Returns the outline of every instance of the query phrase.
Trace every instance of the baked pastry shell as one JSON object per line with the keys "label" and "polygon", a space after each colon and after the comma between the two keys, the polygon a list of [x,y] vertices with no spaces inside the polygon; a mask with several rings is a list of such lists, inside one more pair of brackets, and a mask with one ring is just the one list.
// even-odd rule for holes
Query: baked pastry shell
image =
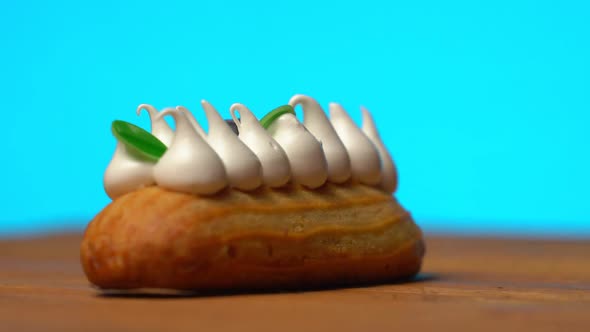
{"label": "baked pastry shell", "polygon": [[81,262],[85,273],[91,283],[102,289],[142,289],[149,288],[183,290],[227,290],[304,288],[385,282],[410,278],[419,272],[424,252],[422,233],[409,214],[392,196],[374,188],[358,184],[333,185],[328,183],[319,189],[309,190],[297,186],[275,189],[262,188],[252,192],[243,192],[229,189],[213,196],[200,196],[170,191],[156,186],[144,188],[119,197],[102,210],[88,225],[81,246]]}

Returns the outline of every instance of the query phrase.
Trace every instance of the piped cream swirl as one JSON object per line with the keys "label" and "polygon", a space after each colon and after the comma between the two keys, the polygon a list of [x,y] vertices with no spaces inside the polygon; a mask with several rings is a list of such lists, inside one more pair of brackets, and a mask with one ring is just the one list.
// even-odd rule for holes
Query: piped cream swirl
{"label": "piped cream swirl", "polygon": [[328,180],[335,183],[342,183],[349,179],[351,175],[351,168],[349,156],[345,147],[325,113],[317,101],[314,99],[304,95],[295,95],[290,99],[289,104],[294,107],[300,104],[303,110],[303,124],[316,139],[320,141],[327,164]]}
{"label": "piped cream swirl", "polygon": [[381,177],[381,163],[378,152],[375,146],[371,141],[354,122],[342,107],[336,103],[330,103],[330,112],[331,122],[347,150],[350,159],[353,179],[354,179],[364,184],[373,185],[380,183]]}
{"label": "piped cream swirl", "polygon": [[154,177],[158,185],[164,188],[195,194],[213,194],[228,186],[228,180],[223,162],[217,154],[200,134],[192,126],[184,112],[177,109],[166,109],[157,116],[162,117],[168,115],[172,116],[176,124],[176,132],[171,145],[154,167]]}
{"label": "piped cream swirl", "polygon": [[118,197],[141,188],[155,184],[153,173],[153,164],[145,162],[130,153],[122,142],[117,142],[116,148],[113,156],[107,168],[103,177],[103,183],[106,193],[112,200]]}
{"label": "piped cream swirl", "polygon": [[380,187],[388,193],[394,193],[397,187],[397,172],[391,156],[381,139],[372,116],[366,108],[361,107],[362,115],[362,130],[365,134],[373,143],[378,151],[381,163],[381,176]]}
{"label": "piped cream swirl", "polygon": [[284,114],[273,122],[268,129],[271,135],[284,150],[288,158],[291,170],[291,175],[294,182],[313,189],[321,186],[326,182],[328,175],[327,163],[320,143],[297,119],[293,114]]}
{"label": "piped cream swirl", "polygon": [[142,110],[146,110],[150,119],[151,125],[151,133],[161,141],[167,146],[169,146],[174,136],[174,132],[162,117],[158,117],[159,112],[154,106],[147,104],[142,104],[137,107],[136,114],[139,116]]}
{"label": "piped cream swirl", "polygon": [[239,139],[225,122],[212,105],[203,99],[201,103],[204,110],[209,124],[209,132],[207,137],[207,141],[221,159],[225,167],[227,173],[229,184],[232,187],[243,190],[252,190],[258,188],[262,183],[262,166],[260,161],[252,151]]}
{"label": "piped cream swirl", "polygon": [[[284,186],[291,179],[291,170],[287,156],[285,152],[281,147],[261,125],[259,121],[247,107],[243,104],[235,103],[230,108],[231,115],[239,131],[239,139],[254,153],[261,163],[263,183],[267,186],[274,188]],[[236,115],[236,111],[240,116],[239,120]]]}

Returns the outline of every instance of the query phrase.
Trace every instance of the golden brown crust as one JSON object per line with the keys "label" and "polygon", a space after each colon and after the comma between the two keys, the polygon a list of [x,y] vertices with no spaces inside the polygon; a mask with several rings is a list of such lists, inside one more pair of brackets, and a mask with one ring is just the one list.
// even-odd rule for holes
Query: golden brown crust
{"label": "golden brown crust", "polygon": [[81,248],[81,261],[88,279],[97,286],[106,289],[157,288],[202,290],[313,287],[317,286],[377,282],[413,276],[419,271],[424,250],[421,232],[409,215],[394,198],[378,190],[360,185],[328,185],[310,191],[296,186],[277,190],[262,189],[250,193],[228,190],[214,196],[204,197],[168,191],[157,187],[145,188],[120,197],[107,206],[88,226]]}

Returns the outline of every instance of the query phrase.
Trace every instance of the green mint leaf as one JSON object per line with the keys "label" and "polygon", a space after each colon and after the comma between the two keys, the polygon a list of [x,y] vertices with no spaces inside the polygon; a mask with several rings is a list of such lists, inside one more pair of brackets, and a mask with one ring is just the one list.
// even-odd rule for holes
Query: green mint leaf
{"label": "green mint leaf", "polygon": [[292,106],[288,105],[284,105],[277,108],[276,108],[264,116],[260,121],[261,125],[266,129],[278,118],[283,115],[287,113],[290,113],[295,115],[295,112]]}
{"label": "green mint leaf", "polygon": [[152,162],[156,162],[160,159],[167,149],[167,148],[160,140],[150,133],[143,129],[128,122],[120,120],[115,120],[112,124],[112,132],[119,142],[123,143],[130,153],[141,159]]}

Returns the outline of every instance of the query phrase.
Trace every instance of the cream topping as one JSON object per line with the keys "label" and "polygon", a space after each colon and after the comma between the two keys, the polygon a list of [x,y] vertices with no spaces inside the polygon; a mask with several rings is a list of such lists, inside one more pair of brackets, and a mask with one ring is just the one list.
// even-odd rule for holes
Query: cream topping
{"label": "cream topping", "polygon": [[352,178],[364,184],[371,185],[379,184],[381,179],[381,162],[379,158],[379,154],[375,146],[371,141],[354,122],[342,107],[336,103],[330,103],[329,107],[331,120],[333,126],[347,150],[351,162]]}
{"label": "cream topping", "polygon": [[201,126],[190,111],[186,107],[182,106],[177,106],[176,109],[182,112],[189,121],[193,128],[201,137],[206,139],[207,135]]}
{"label": "cream topping", "polygon": [[295,95],[290,99],[289,104],[294,107],[299,104],[303,107],[303,124],[316,139],[320,141],[327,164],[328,174],[328,181],[336,183],[342,183],[349,179],[351,175],[351,168],[349,156],[345,147],[325,113],[317,101],[310,97],[303,95]]}
{"label": "cream topping", "polygon": [[[389,193],[393,193],[397,185],[397,175],[394,163],[380,137],[375,123],[369,111],[362,107],[362,129],[358,127],[342,107],[334,102],[329,104],[330,120],[316,100],[303,95],[295,95],[288,103],[293,106],[302,105],[304,122],[300,123],[295,115],[286,113],[278,117],[265,129],[254,115],[246,106],[236,103],[231,106],[230,112],[239,132],[237,136],[213,106],[204,99],[201,103],[209,124],[209,133],[205,132],[191,112],[185,107],[168,108],[159,113],[152,105],[142,104],[137,109],[138,116],[143,109],[148,112],[151,122],[152,134],[162,141],[168,148],[157,162],[150,162],[130,153],[123,143],[118,142],[114,155],[104,175],[103,181],[106,192],[113,199],[139,188],[155,184],[171,190],[204,195],[214,194],[228,187],[246,191],[254,190],[262,185],[273,188],[282,187],[290,181],[312,189],[322,186],[326,181],[341,183],[351,178],[355,181],[380,188]],[[164,119],[168,115],[174,119],[176,130],[172,130]]]}
{"label": "cream topping", "polygon": [[395,192],[397,185],[397,172],[391,156],[381,139],[375,123],[371,114],[365,107],[361,107],[362,115],[362,130],[375,146],[379,154],[381,165],[381,178],[380,187],[384,190],[389,193]]}
{"label": "cream topping", "polygon": [[205,111],[209,126],[209,132],[207,137],[207,141],[221,159],[224,164],[230,186],[242,190],[252,190],[258,188],[262,183],[262,167],[261,163],[255,154],[239,139],[212,105],[203,99],[201,102],[202,106]]}
{"label": "cream topping", "polygon": [[320,143],[297,119],[293,114],[284,114],[273,122],[268,129],[270,134],[283,149],[287,155],[291,170],[292,180],[296,183],[300,184],[312,189],[319,187],[326,182],[328,175],[327,162]]}
{"label": "cream topping", "polygon": [[[285,185],[290,179],[291,175],[291,171],[286,153],[281,147],[261,125],[259,121],[247,107],[242,104],[236,103],[231,106],[230,111],[232,117],[239,131],[239,139],[254,153],[261,163],[263,183],[267,186],[272,187],[280,187]],[[236,111],[240,116],[239,120],[236,115]]]}
{"label": "cream topping", "polygon": [[163,118],[158,117],[159,112],[154,106],[146,104],[142,104],[137,107],[136,114],[139,116],[142,110],[146,110],[149,116],[151,124],[151,133],[155,136],[167,146],[169,146],[174,136],[174,132]]}
{"label": "cream topping", "polygon": [[194,129],[184,112],[177,109],[166,109],[160,113],[158,117],[172,116],[176,124],[176,132],[170,146],[154,167],[154,177],[158,185],[167,189],[196,194],[213,194],[228,186],[228,180],[223,162],[202,136]]}
{"label": "cream topping", "polygon": [[122,142],[117,142],[116,148],[113,156],[104,174],[103,180],[103,184],[106,192],[109,197],[114,200],[118,197],[141,188],[155,184],[153,173],[154,164],[145,162],[129,153]]}

